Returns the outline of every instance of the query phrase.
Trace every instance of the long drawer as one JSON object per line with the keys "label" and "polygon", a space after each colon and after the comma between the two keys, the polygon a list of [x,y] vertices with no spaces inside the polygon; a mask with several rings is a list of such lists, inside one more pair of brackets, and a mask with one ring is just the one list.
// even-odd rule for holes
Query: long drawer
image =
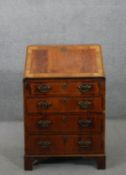
{"label": "long drawer", "polygon": [[62,133],[73,132],[78,134],[81,133],[85,134],[88,133],[92,132],[93,133],[100,133],[103,131],[104,125],[104,114],[102,113],[92,113],[74,114],[69,114],[65,113],[67,114],[46,114],[32,115],[34,116],[28,115],[25,120],[26,127],[26,131],[30,132],[28,133],[47,134],[52,134],[53,132]]}
{"label": "long drawer", "polygon": [[27,99],[26,104],[26,111],[29,113],[33,113],[50,112],[81,112],[88,111],[99,112],[104,110],[104,99],[102,97],[86,98],[64,97],[48,97],[44,98],[31,98]]}
{"label": "long drawer", "polygon": [[60,96],[64,95],[69,96],[94,96],[101,95],[99,94],[103,92],[102,88],[104,88],[104,82],[96,80],[84,79],[77,80],[67,79],[60,79],[56,80],[56,79],[54,80],[40,80],[36,81],[36,80],[28,82],[28,92],[29,96],[56,96],[60,95]]}
{"label": "long drawer", "polygon": [[97,135],[55,135],[51,136],[49,135],[45,136],[41,135],[32,135],[27,138],[27,148],[26,150],[27,154],[34,155],[57,155],[82,154],[96,154],[94,153],[102,154],[104,151],[104,144],[102,139],[101,136]]}

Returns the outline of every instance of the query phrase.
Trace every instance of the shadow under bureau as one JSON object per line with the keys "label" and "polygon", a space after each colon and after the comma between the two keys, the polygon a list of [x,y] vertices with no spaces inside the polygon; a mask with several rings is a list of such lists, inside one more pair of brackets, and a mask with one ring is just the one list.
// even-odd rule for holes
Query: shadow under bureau
{"label": "shadow under bureau", "polygon": [[46,46],[32,45],[27,47],[26,61],[23,81],[24,101],[24,121],[25,145],[24,166],[25,170],[32,170],[34,160],[45,159],[49,157],[81,157],[92,158],[96,160],[98,169],[105,169],[105,75],[103,67],[102,53],[100,45],[54,45]]}

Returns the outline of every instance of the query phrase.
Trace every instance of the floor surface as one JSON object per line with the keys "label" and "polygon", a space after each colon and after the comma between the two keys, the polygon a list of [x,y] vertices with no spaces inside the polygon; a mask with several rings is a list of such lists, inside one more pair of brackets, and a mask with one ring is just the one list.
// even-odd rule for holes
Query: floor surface
{"label": "floor surface", "polygon": [[0,125],[0,175],[24,175],[28,174],[33,175],[33,174],[38,175],[89,175],[125,175],[126,173],[126,120],[108,120],[106,123],[106,141],[107,165],[107,169],[105,170],[97,170],[95,164],[95,162],[91,161],[86,161],[82,159],[66,160],[65,160],[58,162],[54,161],[51,163],[46,163],[35,166],[33,171],[24,171],[23,168],[23,123],[21,122],[1,122]]}

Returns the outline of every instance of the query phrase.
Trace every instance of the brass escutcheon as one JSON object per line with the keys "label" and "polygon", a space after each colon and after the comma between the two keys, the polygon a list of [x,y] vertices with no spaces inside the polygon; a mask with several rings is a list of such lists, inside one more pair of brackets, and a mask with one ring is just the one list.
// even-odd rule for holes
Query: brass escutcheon
{"label": "brass escutcheon", "polygon": [[88,119],[84,120],[85,119],[80,119],[78,122],[78,124],[81,125],[79,126],[83,128],[86,127],[91,127],[92,125],[92,120]]}
{"label": "brass escutcheon", "polygon": [[92,86],[89,84],[82,84],[78,87],[81,93],[85,93],[91,90]]}
{"label": "brass escutcheon", "polygon": [[49,125],[51,124],[51,121],[49,120],[39,120],[38,122],[38,126],[42,128],[46,128],[50,126]]}
{"label": "brass escutcheon", "polygon": [[89,101],[84,101],[82,100],[78,102],[78,104],[80,107],[80,109],[88,109],[90,107],[92,103]]}
{"label": "brass escutcheon", "polygon": [[41,93],[48,93],[48,91],[52,88],[48,85],[42,84],[44,85],[39,85],[37,88],[40,94]]}
{"label": "brass escutcheon", "polygon": [[82,140],[78,141],[78,144],[80,148],[89,148],[91,145],[93,143],[89,140],[83,141],[85,140]]}
{"label": "brass escutcheon", "polygon": [[41,109],[45,109],[46,110],[48,109],[53,105],[47,101],[41,101],[38,103],[38,107]]}
{"label": "brass escutcheon", "polygon": [[43,148],[49,148],[49,146],[53,143],[50,141],[42,141],[38,142],[38,145]]}

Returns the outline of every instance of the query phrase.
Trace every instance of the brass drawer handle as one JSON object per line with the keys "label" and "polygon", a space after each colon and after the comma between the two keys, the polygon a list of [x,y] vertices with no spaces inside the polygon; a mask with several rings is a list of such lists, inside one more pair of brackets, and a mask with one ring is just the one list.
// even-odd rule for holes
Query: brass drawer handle
{"label": "brass drawer handle", "polygon": [[89,148],[91,146],[92,142],[89,140],[85,141],[81,140],[77,142],[79,143],[78,144],[80,148]]}
{"label": "brass drawer handle", "polygon": [[92,86],[88,84],[82,84],[78,87],[81,93],[83,93],[87,92],[91,90]]}
{"label": "brass drawer handle", "polygon": [[41,93],[48,93],[51,88],[49,85],[39,85],[37,88],[40,94]]}
{"label": "brass drawer handle", "polygon": [[38,126],[42,128],[48,128],[51,123],[51,121],[49,120],[39,120],[38,122]]}
{"label": "brass drawer handle", "polygon": [[52,143],[51,141],[41,141],[37,143],[39,144],[38,145],[42,148],[49,148]]}
{"label": "brass drawer handle", "polygon": [[89,101],[82,101],[84,100],[80,101],[79,100],[78,104],[80,107],[80,109],[88,109],[90,107],[92,103]]}
{"label": "brass drawer handle", "polygon": [[81,125],[79,126],[84,128],[87,127],[91,127],[92,125],[92,120],[88,120],[87,118],[87,120],[81,119],[78,121],[78,124]]}
{"label": "brass drawer handle", "polygon": [[50,108],[52,105],[52,104],[46,101],[42,101],[38,103],[38,107],[42,109],[46,109],[45,110]]}

